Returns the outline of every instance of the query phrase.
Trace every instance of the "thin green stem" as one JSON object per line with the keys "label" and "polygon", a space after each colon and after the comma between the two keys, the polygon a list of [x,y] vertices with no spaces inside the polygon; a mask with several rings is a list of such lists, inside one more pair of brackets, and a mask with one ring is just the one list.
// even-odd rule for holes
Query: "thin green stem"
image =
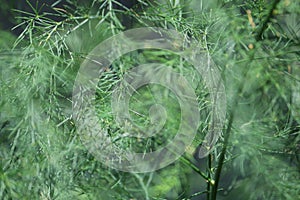
{"label": "thin green stem", "polygon": [[[217,196],[218,189],[219,183],[220,178],[225,158],[225,156],[227,149],[232,128],[235,113],[235,109],[233,109],[237,106],[239,98],[239,95],[242,94],[245,84],[245,82],[242,82],[239,86],[237,90],[237,95],[234,99],[231,109],[229,113],[229,116],[227,128],[225,132],[223,145],[218,162],[217,167],[214,178],[214,184],[212,184],[211,195],[211,199],[209,200],[216,200]],[[250,61],[247,67],[244,69],[246,69],[244,73],[243,74],[243,80],[246,80],[248,73],[250,70],[250,65],[255,55],[255,51],[254,51],[249,55]]]}
{"label": "thin green stem", "polygon": [[212,188],[211,200],[216,200],[218,187],[221,173],[224,162],[226,152],[228,144],[230,134],[232,127],[234,115],[234,113],[235,112],[231,111],[229,119],[228,126],[225,133],[223,146],[219,159],[216,171],[214,180],[215,182]]}
{"label": "thin green stem", "polygon": [[[212,156],[210,153],[208,156],[208,170],[207,168],[208,174],[208,178],[211,179],[212,163]],[[210,192],[211,188],[211,181],[208,181],[207,184],[207,200],[211,199],[210,198],[210,196],[211,190]]]}
{"label": "thin green stem", "polygon": [[198,167],[193,164],[187,157],[183,156],[181,156],[180,159],[183,163],[190,167],[202,177],[209,182],[210,182],[210,180],[204,173],[200,171]]}
{"label": "thin green stem", "polygon": [[148,188],[147,187],[144,183],[144,181],[142,177],[138,174],[133,173],[133,174],[137,179],[139,181],[140,185],[142,188],[145,194],[145,199],[148,200],[150,199],[149,196]]}
{"label": "thin green stem", "polygon": [[273,13],[280,1],[281,0],[274,0],[274,2],[273,2],[270,10],[269,11],[267,16],[258,30],[258,31],[255,38],[257,40],[255,41],[259,41],[262,40],[262,36],[267,27],[267,26],[271,19],[273,15]]}

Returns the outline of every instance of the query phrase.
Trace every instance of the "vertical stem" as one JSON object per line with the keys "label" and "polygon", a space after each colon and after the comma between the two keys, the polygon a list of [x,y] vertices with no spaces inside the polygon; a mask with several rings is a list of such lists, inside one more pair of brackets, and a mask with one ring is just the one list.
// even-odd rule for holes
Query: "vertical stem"
{"label": "vertical stem", "polygon": [[262,38],[262,36],[267,27],[267,26],[271,19],[273,15],[273,13],[280,1],[281,0],[274,0],[274,2],[273,2],[270,10],[269,11],[267,16],[258,30],[256,37],[255,36],[256,41],[260,41]]}
{"label": "vertical stem", "polygon": [[[234,108],[237,106],[238,102],[238,96],[242,94],[244,87],[244,83],[246,82],[242,82],[238,87],[237,91],[237,95],[234,99],[231,109],[229,113],[229,118],[227,128],[225,132],[223,145],[218,162],[217,167],[215,174],[214,180],[214,184],[212,184],[212,187],[211,192],[212,192],[210,200],[216,200],[217,196],[217,192],[220,178],[222,170],[223,164],[224,164],[225,156],[227,149],[230,135],[232,128],[235,111]],[[246,67],[246,69],[244,73],[243,74],[243,80],[246,80],[248,72],[250,71],[250,65],[253,60],[255,52],[253,51],[250,55],[250,61]]]}
{"label": "vertical stem", "polygon": [[145,198],[146,200],[150,200],[147,186],[144,184],[144,180],[143,179],[139,174],[133,173],[133,174],[138,180],[140,184],[140,185],[142,188],[145,194]]}
{"label": "vertical stem", "polygon": [[211,200],[216,200],[218,187],[220,177],[224,161],[225,157],[225,154],[227,149],[229,138],[232,127],[233,120],[234,116],[234,113],[235,112],[231,111],[229,119],[228,126],[225,133],[223,146],[218,163],[215,175],[214,181],[215,181],[213,186],[212,189]]}
{"label": "vertical stem", "polygon": [[208,175],[207,186],[207,200],[211,199],[210,198],[210,196],[211,190],[210,192],[211,188],[211,174],[212,168],[211,170],[212,164],[211,166],[212,158],[211,154],[209,154],[208,157],[208,167],[207,171],[208,169],[208,173],[207,177]]}

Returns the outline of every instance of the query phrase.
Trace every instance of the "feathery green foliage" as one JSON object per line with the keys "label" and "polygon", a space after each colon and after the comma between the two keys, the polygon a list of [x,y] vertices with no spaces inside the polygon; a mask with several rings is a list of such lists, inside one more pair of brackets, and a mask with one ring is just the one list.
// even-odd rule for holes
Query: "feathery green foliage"
{"label": "feathery green foliage", "polygon": [[[40,13],[36,6],[30,4],[32,12],[14,10],[23,32],[16,38],[8,32],[0,31],[1,98],[0,103],[0,199],[184,199],[289,199],[294,200],[300,196],[300,90],[300,24],[298,19],[300,14],[300,2],[288,0],[198,1],[166,0],[152,1],[140,0],[138,6],[129,9],[120,5],[121,9],[116,8],[117,0],[92,0],[87,1],[70,1],[67,7],[57,7],[55,3],[51,5],[53,13]],[[197,135],[185,154],[173,164],[154,172],[137,174],[117,171],[107,167],[90,154],[81,141],[72,118],[72,99],[73,85],[80,65],[95,46],[109,37],[129,28],[154,26],[173,29],[199,41],[204,51],[211,56],[221,73],[226,88],[227,102],[227,118],[222,135],[215,148],[207,158],[199,159],[193,155],[206,133],[210,116],[209,108],[211,104],[205,84],[193,80],[201,80],[200,77],[193,79],[196,73],[189,64],[171,52],[159,50],[135,51],[123,56],[112,64],[100,77],[97,93],[97,111],[103,127],[107,129],[120,147],[141,152],[151,151],[165,143],[176,134],[180,117],[179,107],[174,94],[158,85],[151,85],[143,87],[131,98],[130,105],[132,116],[138,126],[151,126],[148,109],[158,99],[165,108],[168,117],[161,137],[156,136],[144,139],[120,137],[124,132],[114,121],[110,100],[113,89],[132,66],[154,61],[168,65],[184,75],[195,90],[198,98],[201,121]],[[50,16],[61,16],[63,21],[54,21]]]}

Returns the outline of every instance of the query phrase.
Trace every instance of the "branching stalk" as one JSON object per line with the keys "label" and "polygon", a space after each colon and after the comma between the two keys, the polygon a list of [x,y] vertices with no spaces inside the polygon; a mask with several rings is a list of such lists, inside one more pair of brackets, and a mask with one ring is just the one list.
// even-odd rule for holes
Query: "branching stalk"
{"label": "branching stalk", "polygon": [[274,1],[270,10],[269,11],[267,16],[258,30],[256,37],[255,36],[256,41],[258,41],[262,40],[262,36],[267,27],[267,26],[271,19],[273,15],[273,13],[280,1],[281,0],[274,0]]}

